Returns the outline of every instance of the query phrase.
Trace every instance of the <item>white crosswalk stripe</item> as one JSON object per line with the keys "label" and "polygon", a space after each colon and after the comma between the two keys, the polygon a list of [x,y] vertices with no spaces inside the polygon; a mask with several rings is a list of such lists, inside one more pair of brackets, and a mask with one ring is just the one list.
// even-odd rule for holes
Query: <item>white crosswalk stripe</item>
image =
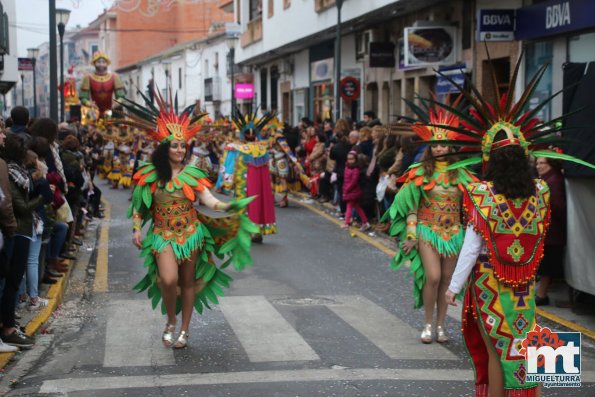
{"label": "white crosswalk stripe", "polygon": [[264,296],[238,296],[220,299],[220,307],[228,322],[244,348],[251,362],[297,361],[319,360],[318,356],[307,343],[273,306]]}
{"label": "white crosswalk stripe", "polygon": [[341,303],[327,305],[334,313],[367,338],[392,359],[426,359],[430,357],[439,360],[457,360],[456,356],[447,349],[438,344],[422,345],[419,339],[419,331],[413,328],[383,308],[362,296],[333,296],[334,300]]}
{"label": "white crosswalk stripe", "polygon": [[145,300],[117,300],[112,302],[108,310],[108,318],[106,334],[106,343],[103,367],[151,366],[163,366],[176,364],[172,349],[167,349],[163,347],[160,340],[164,325],[164,318],[159,310],[153,310],[150,304]]}

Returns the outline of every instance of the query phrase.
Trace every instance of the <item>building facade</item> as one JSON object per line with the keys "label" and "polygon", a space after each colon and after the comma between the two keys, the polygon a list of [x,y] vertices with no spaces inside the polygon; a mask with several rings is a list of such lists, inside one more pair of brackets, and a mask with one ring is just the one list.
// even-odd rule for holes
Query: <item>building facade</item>
{"label": "building facade", "polygon": [[[365,110],[374,110],[384,122],[394,120],[398,114],[407,114],[408,110],[401,98],[415,99],[415,92],[423,95],[435,89],[437,63],[410,66],[403,63],[404,27],[432,28],[436,31],[446,32],[450,54],[448,63],[456,65],[470,73],[473,68],[472,43],[472,30],[473,16],[466,0],[444,1],[375,0],[370,2],[346,1],[342,4],[340,51],[336,52],[336,28],[338,20],[337,3],[333,0],[291,1],[238,0],[234,4],[236,8],[234,14],[242,29],[237,59],[240,64],[251,68],[255,84],[256,102],[263,110],[277,110],[285,121],[295,124],[302,116],[317,120],[336,117],[335,97],[340,94],[339,117],[361,118]],[[335,66],[337,53],[341,54],[338,88]]]}
{"label": "building facade", "polygon": [[144,103],[140,91],[146,96],[154,86],[165,97],[177,97],[178,105],[180,110],[194,104],[198,109],[208,112],[212,118],[216,118],[223,115],[227,116],[231,114],[232,86],[228,55],[230,51],[228,43],[229,32],[214,30],[208,38],[195,40],[184,43],[137,62],[133,65],[118,69],[119,73],[126,88],[128,98],[139,103]]}
{"label": "building facade", "polygon": [[6,116],[14,104],[15,97],[12,95],[7,95],[20,79],[17,66],[16,25],[16,9],[14,0],[2,0],[0,3],[0,92],[0,105],[2,110],[2,114]]}
{"label": "building facade", "polygon": [[91,25],[95,26],[99,33],[99,48],[110,55],[114,69],[124,68],[135,65],[139,61],[191,40],[195,40],[207,37],[213,24],[222,24],[232,21],[233,16],[221,9],[217,1],[187,2],[156,2],[149,0],[142,0],[129,4],[117,4],[99,16]]}

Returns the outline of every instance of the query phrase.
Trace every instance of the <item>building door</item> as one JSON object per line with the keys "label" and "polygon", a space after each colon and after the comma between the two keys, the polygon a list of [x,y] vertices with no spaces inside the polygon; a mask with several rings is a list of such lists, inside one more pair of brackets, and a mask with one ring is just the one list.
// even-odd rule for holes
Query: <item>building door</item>
{"label": "building door", "polygon": [[379,100],[379,92],[377,83],[369,83],[366,90],[365,105],[364,103],[365,108],[364,111],[368,111],[370,110],[375,112],[378,116]]}
{"label": "building door", "polygon": [[313,119],[315,121],[321,122],[327,118],[332,118],[332,114],[334,107],[334,103],[333,96],[334,92],[333,89],[334,85],[328,81],[323,83],[315,84],[313,87],[313,102],[314,106]]}
{"label": "building door", "polygon": [[270,104],[270,111],[278,111],[279,108],[278,103],[278,91],[279,89],[278,84],[280,75],[279,74],[277,66],[273,66],[270,70],[271,91],[270,96],[271,99]]}
{"label": "building door", "polygon": [[280,90],[282,94],[282,114],[281,114],[283,122],[291,123],[292,117],[292,110],[293,104],[292,106],[291,83],[289,82],[282,82],[280,85]]}

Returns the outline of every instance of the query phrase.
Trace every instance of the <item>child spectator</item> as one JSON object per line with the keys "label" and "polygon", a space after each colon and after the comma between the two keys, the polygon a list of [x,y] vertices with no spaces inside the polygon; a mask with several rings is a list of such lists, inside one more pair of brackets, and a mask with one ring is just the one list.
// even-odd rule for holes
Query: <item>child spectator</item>
{"label": "child spectator", "polygon": [[368,222],[368,219],[359,202],[362,195],[362,189],[359,181],[362,170],[356,152],[352,150],[347,154],[347,160],[344,172],[343,199],[346,203],[345,222],[342,228],[346,229],[349,227],[353,210],[355,210],[359,216],[362,222],[361,231],[365,231],[369,230],[371,226]]}

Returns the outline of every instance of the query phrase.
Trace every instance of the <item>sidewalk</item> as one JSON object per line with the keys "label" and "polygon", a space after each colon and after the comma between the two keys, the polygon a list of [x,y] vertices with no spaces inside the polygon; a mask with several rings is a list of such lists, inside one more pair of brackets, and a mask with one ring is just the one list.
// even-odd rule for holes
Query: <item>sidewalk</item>
{"label": "sidewalk", "polygon": [[[17,320],[25,329],[26,335],[33,336],[37,331],[41,329],[41,333],[45,333],[44,325],[59,308],[63,300],[65,292],[70,284],[72,274],[78,267],[87,265],[83,259],[89,260],[92,255],[90,255],[95,249],[97,237],[97,230],[103,224],[100,220],[87,224],[83,241],[83,245],[77,248],[75,255],[78,259],[65,261],[68,265],[68,270],[62,277],[56,278],[57,282],[49,286],[42,284],[39,291],[40,296],[45,298],[49,301],[47,306],[35,311],[30,311],[23,309],[17,312],[21,315],[21,320]],[[2,370],[16,357],[21,355],[23,351],[18,351],[13,353],[0,353],[0,370]],[[86,254],[82,250],[91,251]]]}
{"label": "sidewalk", "polygon": [[[568,288],[564,282],[560,281],[553,285],[549,293],[550,301],[550,305],[537,307],[536,310],[537,315],[572,331],[579,332],[593,341],[595,341],[595,308],[592,304],[586,303],[577,303],[574,307],[570,307]],[[316,200],[312,200],[307,193],[297,192],[290,193],[290,202],[296,203],[317,213],[339,226],[344,223],[334,216],[336,209],[329,203],[320,203]],[[348,230],[352,237],[358,237],[379,249],[391,257],[395,255],[396,244],[392,238],[386,234],[372,229],[368,232],[364,233],[360,232],[357,228],[352,227]],[[339,229],[341,233],[345,231]]]}

